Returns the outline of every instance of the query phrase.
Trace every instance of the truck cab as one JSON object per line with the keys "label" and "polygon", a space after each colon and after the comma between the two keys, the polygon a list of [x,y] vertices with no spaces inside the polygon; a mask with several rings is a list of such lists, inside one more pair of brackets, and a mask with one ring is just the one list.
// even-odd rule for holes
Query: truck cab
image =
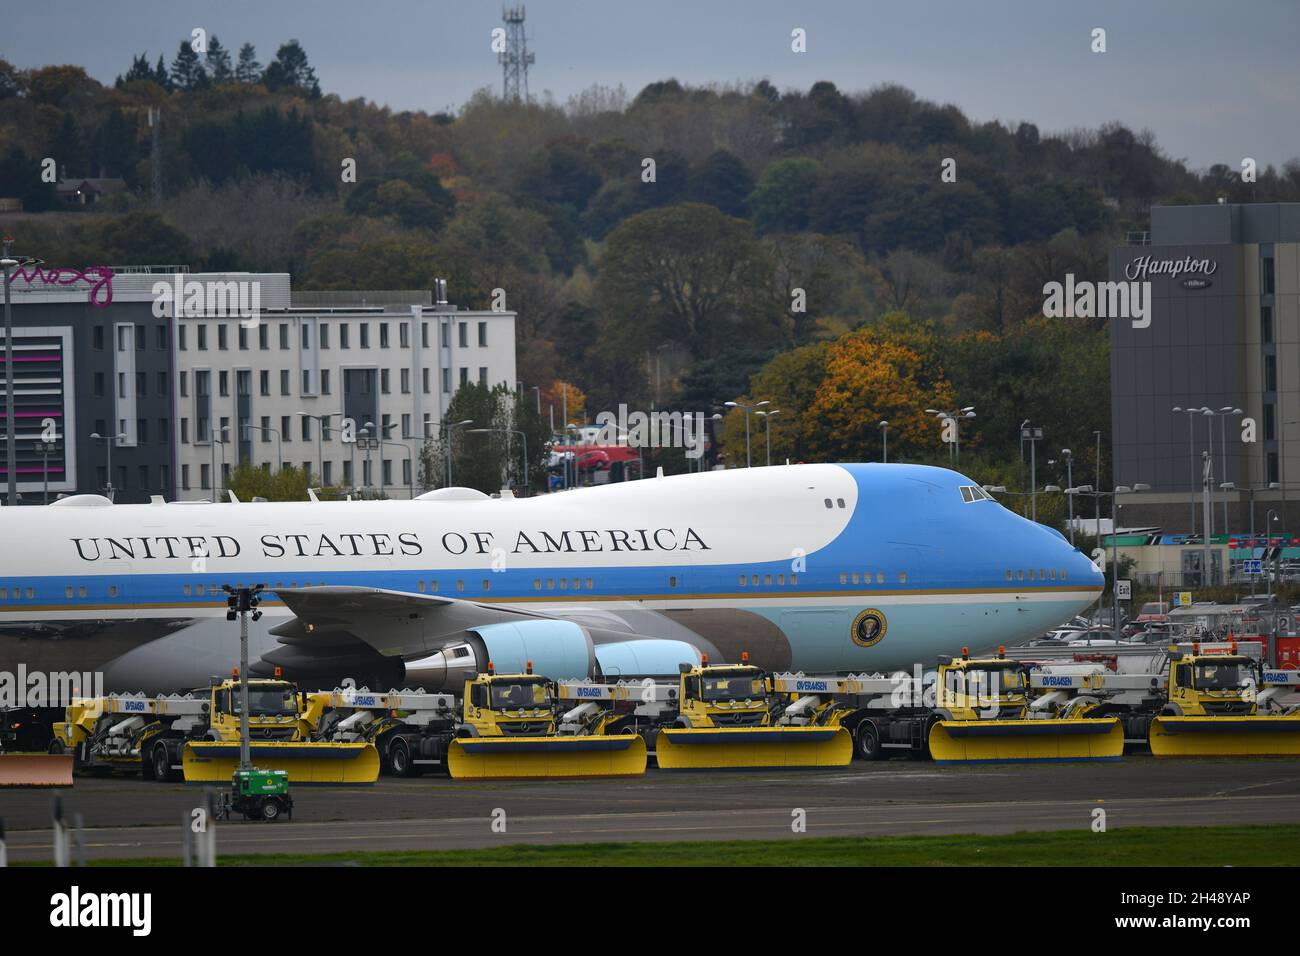
{"label": "truck cab", "polygon": [[1164,709],[1169,716],[1254,716],[1257,712],[1256,691],[1259,685],[1258,664],[1253,658],[1237,653],[1235,644],[1220,648],[1193,644],[1190,652],[1172,646],[1169,651],[1169,670],[1168,699]]}
{"label": "truck cab", "polygon": [[[261,741],[286,741],[307,739],[308,733],[302,725],[303,712],[297,687],[288,681],[270,679],[250,679],[248,694],[249,739]],[[240,733],[240,715],[241,701],[240,682],[236,679],[225,679],[211,684],[209,716],[210,735],[213,739],[238,740]]]}
{"label": "truck cab", "polygon": [[471,673],[467,675],[463,696],[461,736],[486,737],[529,737],[554,735],[556,727],[556,697],[554,683],[544,676],[533,674],[530,664],[524,674],[496,674],[490,661],[487,673]]}
{"label": "truck cab", "polygon": [[706,654],[699,665],[681,665],[678,698],[680,710],[676,720],[678,726],[692,728],[754,727],[770,725],[769,696],[765,674],[747,663],[748,655],[744,653],[740,665],[709,666]]}
{"label": "truck cab", "polygon": [[939,679],[936,691],[936,708],[947,720],[970,721],[985,719],[1011,720],[1025,717],[1029,700],[1027,669],[1023,663],[1005,657],[1005,648],[999,648],[999,657],[970,659],[968,648],[963,648],[962,658],[939,657]]}

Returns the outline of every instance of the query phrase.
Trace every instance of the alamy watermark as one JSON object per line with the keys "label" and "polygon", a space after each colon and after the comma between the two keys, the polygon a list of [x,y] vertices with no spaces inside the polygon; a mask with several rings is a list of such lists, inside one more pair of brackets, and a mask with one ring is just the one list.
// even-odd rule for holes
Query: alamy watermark
{"label": "alamy watermark", "polygon": [[0,709],[32,707],[67,707],[80,698],[96,698],[104,696],[104,676],[102,672],[28,671],[24,664],[19,664],[16,672],[0,671]]}
{"label": "alamy watermark", "polygon": [[238,318],[246,329],[259,326],[261,313],[261,292],[259,280],[227,280],[223,281],[187,279],[182,274],[176,274],[171,281],[157,281],[152,287],[154,317],[164,318],[173,313],[178,317],[225,318]]}
{"label": "alamy watermark", "polygon": [[706,417],[702,412],[690,413],[657,411],[653,412],[629,411],[627,404],[620,404],[617,412],[602,411],[595,416],[595,423],[601,430],[596,443],[603,445],[625,445],[629,447],[684,448],[687,458],[698,458],[704,453],[706,437]]}
{"label": "alamy watermark", "polygon": [[1044,300],[1043,315],[1049,318],[1086,318],[1131,319],[1134,329],[1149,328],[1151,321],[1151,285],[1150,281],[1108,282],[1076,281],[1073,273],[1067,273],[1064,283],[1053,281],[1043,285]]}

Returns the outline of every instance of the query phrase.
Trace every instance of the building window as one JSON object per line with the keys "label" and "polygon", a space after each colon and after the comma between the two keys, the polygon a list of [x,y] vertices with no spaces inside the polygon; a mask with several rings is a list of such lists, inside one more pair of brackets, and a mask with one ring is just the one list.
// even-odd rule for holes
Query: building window
{"label": "building window", "polygon": [[225,397],[229,397],[229,372],[222,369],[219,373],[219,395]]}
{"label": "building window", "polygon": [[168,378],[169,373],[165,371],[159,371],[157,375],[158,394],[165,397],[170,393]]}
{"label": "building window", "polygon": [[319,330],[320,348],[327,349],[330,347],[329,342],[329,327],[326,323],[322,322],[319,325]]}
{"label": "building window", "polygon": [[330,371],[327,369],[323,369],[319,372],[320,376],[321,394],[325,395],[329,395],[331,391],[330,380]]}
{"label": "building window", "polygon": [[228,329],[226,325],[218,323],[217,329],[218,337],[218,350],[228,350]]}
{"label": "building window", "polygon": [[1266,403],[1263,405],[1264,417],[1264,439],[1267,441],[1275,440],[1276,436],[1275,406],[1271,403]]}
{"label": "building window", "polygon": [[179,393],[181,397],[188,397],[188,372],[182,370],[179,374],[178,385],[179,383]]}
{"label": "building window", "polygon": [[105,338],[104,331],[104,327],[102,325],[93,327],[92,340],[92,347],[98,351],[103,351]]}
{"label": "building window", "polygon": [[[180,421],[180,440],[182,444],[189,444],[189,422],[188,418],[182,417]],[[188,481],[186,481],[185,486],[188,487]]]}
{"label": "building window", "polygon": [[312,393],[311,384],[311,374],[310,370],[303,369],[302,374],[302,392],[304,395],[308,395]]}
{"label": "building window", "polygon": [[399,343],[401,348],[408,348],[410,344],[410,325],[407,321],[399,324]]}
{"label": "building window", "polygon": [[346,323],[341,323],[339,327],[339,347],[342,349],[350,349],[349,332],[349,325]]}
{"label": "building window", "polygon": [[468,347],[468,323],[464,322],[460,322],[458,325],[458,346],[462,348]]}
{"label": "building window", "polygon": [[168,327],[165,325],[158,325],[156,328],[156,338],[158,351],[166,351],[169,347],[169,342]]}
{"label": "building window", "polygon": [[183,490],[190,490],[190,465],[186,464],[182,464],[181,469],[181,485]]}
{"label": "building window", "polygon": [[93,376],[93,397],[104,397],[105,378],[103,372],[96,372]]}
{"label": "building window", "polygon": [[410,371],[407,367],[400,370],[400,386],[402,394],[410,394]]}
{"label": "building window", "polygon": [[270,383],[269,370],[261,370],[259,373],[259,394],[264,397],[269,397],[271,393]]}
{"label": "building window", "polygon": [[369,335],[369,322],[363,322],[359,324],[359,348],[366,349],[370,348]]}
{"label": "building window", "polygon": [[248,329],[241,323],[237,332],[238,350],[248,350]]}
{"label": "building window", "polygon": [[147,330],[145,326],[141,325],[135,327],[135,347],[136,351],[145,351],[147,347]]}
{"label": "building window", "polygon": [[259,323],[258,328],[258,334],[259,350],[268,350],[269,346],[269,326],[265,323]]}
{"label": "building window", "polygon": [[479,383],[483,385],[488,385],[488,367],[480,367],[479,372]]}
{"label": "building window", "polygon": [[389,324],[385,322],[379,323],[380,344],[380,348],[390,348]]}
{"label": "building window", "polygon": [[488,343],[487,338],[487,321],[480,321],[477,328],[478,334],[478,345],[481,347],[487,347]]}
{"label": "building window", "polygon": [[308,442],[312,440],[311,429],[312,418],[304,416],[300,419],[301,423],[301,437],[303,441]]}
{"label": "building window", "polygon": [[1265,355],[1264,372],[1264,392],[1276,392],[1277,388],[1277,380],[1276,355]]}
{"label": "building window", "polygon": [[1274,259],[1271,257],[1262,257],[1260,261],[1261,263],[1261,295],[1270,295],[1274,294]]}
{"label": "building window", "polygon": [[390,371],[387,367],[380,370],[380,388],[381,394],[390,394]]}
{"label": "building window", "polygon": [[282,396],[289,396],[291,392],[290,370],[280,370],[280,392]]}
{"label": "building window", "polygon": [[136,372],[136,396],[145,396],[147,393],[147,374],[144,372]]}
{"label": "building window", "polygon": [[462,387],[469,383],[469,371],[467,367],[460,367],[459,372],[459,383]]}
{"label": "building window", "polygon": [[1261,306],[1260,312],[1261,318],[1261,339],[1263,344],[1272,344],[1274,340],[1273,333],[1273,318],[1271,306]]}
{"label": "building window", "polygon": [[280,434],[282,441],[289,442],[292,440],[291,425],[291,416],[281,416],[280,423]]}
{"label": "building window", "polygon": [[289,326],[286,322],[279,325],[279,349],[284,350],[289,349]]}
{"label": "building window", "polygon": [[207,350],[207,328],[206,324],[200,324],[196,326],[197,330],[198,350]]}
{"label": "building window", "polygon": [[1267,481],[1271,483],[1279,481],[1279,461],[1277,452],[1267,452]]}
{"label": "building window", "polygon": [[187,328],[183,325],[178,325],[178,346],[179,350],[183,351],[187,350],[187,338],[186,334]]}

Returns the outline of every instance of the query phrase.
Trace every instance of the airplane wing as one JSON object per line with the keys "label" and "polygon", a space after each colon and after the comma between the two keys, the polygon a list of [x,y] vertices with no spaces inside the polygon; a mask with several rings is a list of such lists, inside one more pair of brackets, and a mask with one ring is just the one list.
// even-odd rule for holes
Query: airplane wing
{"label": "airplane wing", "polygon": [[508,604],[487,604],[447,597],[368,587],[323,586],[279,589],[274,592],[295,616],[271,629],[280,646],[266,653],[251,669],[258,674],[272,674],[278,666],[291,675],[371,674],[382,683],[385,674],[400,672],[403,661],[424,657],[452,644],[466,641],[469,634],[493,625],[563,621],[581,628],[596,644],[632,641],[642,637],[624,622],[601,608],[566,607],[562,615],[550,615]]}

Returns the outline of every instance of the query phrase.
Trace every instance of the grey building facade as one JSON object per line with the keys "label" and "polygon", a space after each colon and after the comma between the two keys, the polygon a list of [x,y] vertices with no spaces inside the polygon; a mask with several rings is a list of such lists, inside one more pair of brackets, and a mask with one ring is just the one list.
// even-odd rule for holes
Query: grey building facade
{"label": "grey building facade", "polygon": [[1278,515],[1273,531],[1300,527],[1300,204],[1221,204],[1202,206],[1153,207],[1150,240],[1113,249],[1110,259],[1111,281],[1150,282],[1150,326],[1123,319],[1111,319],[1112,428],[1115,484],[1147,483],[1151,490],[1121,497],[1121,525],[1159,525],[1170,533],[1204,533],[1203,470],[1206,452],[1211,461],[1212,533],[1263,531],[1271,509]]}

